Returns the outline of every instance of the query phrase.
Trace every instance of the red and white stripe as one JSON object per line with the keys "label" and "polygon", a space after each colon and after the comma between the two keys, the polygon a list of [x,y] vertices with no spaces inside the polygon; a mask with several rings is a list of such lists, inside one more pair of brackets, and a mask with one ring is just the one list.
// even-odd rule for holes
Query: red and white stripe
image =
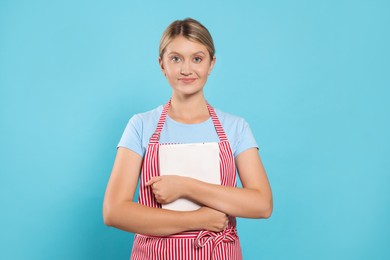
{"label": "red and white stripe", "polygon": [[[213,232],[205,230],[199,231],[191,231],[169,236],[153,236],[136,234],[134,241],[131,259],[134,260],[157,259],[176,260],[199,260],[212,259],[241,260],[242,256],[240,244],[236,229],[236,219],[233,217],[229,217],[229,225],[224,231],[218,232]],[[156,128],[155,133],[151,136],[146,153],[144,158],[140,182],[139,197],[138,203],[151,207],[161,208],[161,204],[156,201],[151,188],[145,186],[146,182],[153,176],[159,176],[158,160],[159,138],[164,125],[171,102],[169,101],[164,107]],[[236,187],[236,168],[233,154],[226,135],[220,122],[213,108],[207,103],[208,109],[217,133],[219,137],[221,185]]]}

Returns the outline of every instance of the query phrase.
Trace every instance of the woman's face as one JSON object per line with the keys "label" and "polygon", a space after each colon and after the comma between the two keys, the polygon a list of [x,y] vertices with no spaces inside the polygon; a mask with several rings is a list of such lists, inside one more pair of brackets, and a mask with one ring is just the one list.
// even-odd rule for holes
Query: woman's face
{"label": "woman's face", "polygon": [[177,36],[168,45],[162,58],[158,58],[161,68],[169,83],[172,87],[175,94],[183,95],[186,96],[201,93],[209,75],[215,63],[215,57],[211,59],[207,48],[202,44],[189,40],[182,36]]}

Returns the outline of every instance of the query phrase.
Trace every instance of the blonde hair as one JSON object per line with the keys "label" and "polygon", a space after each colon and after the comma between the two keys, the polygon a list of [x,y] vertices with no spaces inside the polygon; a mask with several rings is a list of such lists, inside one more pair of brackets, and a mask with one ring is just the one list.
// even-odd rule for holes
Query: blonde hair
{"label": "blonde hair", "polygon": [[187,18],[183,20],[177,20],[171,23],[164,32],[162,36],[160,41],[159,52],[159,57],[162,59],[165,52],[166,48],[173,39],[178,36],[182,36],[190,40],[201,44],[205,46],[209,53],[211,59],[213,59],[215,53],[215,49],[213,40],[211,35],[205,26],[196,20],[191,18]]}

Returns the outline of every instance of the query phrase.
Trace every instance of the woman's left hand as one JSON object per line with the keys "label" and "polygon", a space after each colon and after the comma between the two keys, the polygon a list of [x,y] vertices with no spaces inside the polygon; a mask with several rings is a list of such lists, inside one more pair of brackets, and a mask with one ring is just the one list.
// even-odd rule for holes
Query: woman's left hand
{"label": "woman's left hand", "polygon": [[184,177],[175,175],[166,175],[153,177],[146,183],[146,186],[151,186],[153,192],[156,199],[158,203],[163,204],[167,204],[172,202],[183,196],[184,184]]}

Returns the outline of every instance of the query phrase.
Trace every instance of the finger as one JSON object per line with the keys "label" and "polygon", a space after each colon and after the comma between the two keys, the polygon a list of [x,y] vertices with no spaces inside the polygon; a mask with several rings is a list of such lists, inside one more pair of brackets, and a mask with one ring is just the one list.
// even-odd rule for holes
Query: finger
{"label": "finger", "polygon": [[153,184],[157,181],[156,178],[157,177],[153,177],[150,179],[149,180],[149,181],[144,185],[149,186]]}
{"label": "finger", "polygon": [[152,184],[157,182],[163,179],[162,178],[161,176],[155,176],[153,177],[144,185],[148,186],[152,185]]}

